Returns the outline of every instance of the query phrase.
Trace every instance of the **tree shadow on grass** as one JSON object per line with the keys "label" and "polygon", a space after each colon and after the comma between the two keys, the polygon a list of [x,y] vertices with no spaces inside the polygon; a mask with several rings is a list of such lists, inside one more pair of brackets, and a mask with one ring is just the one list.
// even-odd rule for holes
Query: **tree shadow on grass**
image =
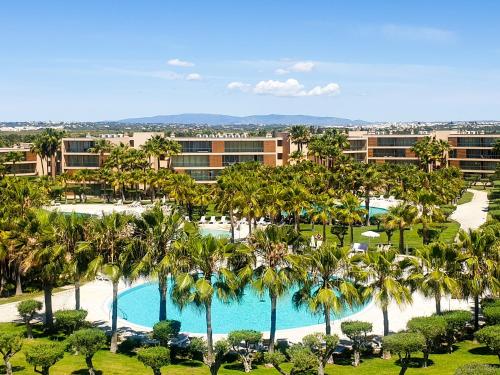
{"label": "tree shadow on grass", "polygon": [[468,350],[469,353],[476,355],[491,355],[493,354],[491,350],[488,347],[484,346],[479,346],[481,347],[476,347]]}
{"label": "tree shadow on grass", "polygon": [[[22,371],[26,369],[24,366],[12,366],[13,373]],[[0,374],[4,374],[6,373],[6,369],[4,364],[0,365]]]}
{"label": "tree shadow on grass", "polygon": [[[71,372],[71,375],[87,375],[89,374],[89,370],[86,368],[82,369],[81,369]],[[101,375],[104,373],[100,370],[94,370],[96,375]]]}
{"label": "tree shadow on grass", "polygon": [[200,367],[204,366],[202,365],[204,364],[198,361],[187,359],[179,359],[181,360],[177,360],[173,361],[173,364],[181,365],[182,366],[194,368]]}
{"label": "tree shadow on grass", "polygon": [[[410,368],[423,368],[424,364],[424,359],[422,358],[411,358],[409,359],[407,367]],[[430,367],[434,365],[434,363],[432,359],[428,359],[427,362],[427,367]],[[401,367],[401,363],[399,359],[394,362],[397,366]]]}

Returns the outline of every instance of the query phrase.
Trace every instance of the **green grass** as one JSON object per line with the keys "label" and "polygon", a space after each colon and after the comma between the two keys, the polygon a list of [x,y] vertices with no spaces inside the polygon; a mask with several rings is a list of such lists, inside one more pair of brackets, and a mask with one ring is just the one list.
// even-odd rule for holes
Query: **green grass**
{"label": "green grass", "polygon": [[490,192],[488,196],[489,200],[489,204],[488,213],[490,217],[490,218],[494,218],[498,220],[500,220],[500,180],[495,180],[493,186],[494,186],[492,190]]}
{"label": "green grass", "polygon": [[[464,364],[474,362],[498,365],[498,358],[483,347],[470,341],[465,341],[458,344],[456,350],[451,354],[430,354],[431,365],[426,369],[418,367],[421,362],[422,353],[415,353],[415,367],[409,368],[406,374],[411,375],[423,374],[428,375],[452,375],[457,367]],[[150,369],[143,366],[135,357],[134,353],[120,354],[112,354],[105,350],[101,350],[94,357],[95,368],[100,371],[102,375],[125,375],[129,374],[142,375],[148,375],[152,373]],[[326,374],[352,375],[357,374],[369,375],[398,374],[400,369],[395,358],[384,360],[377,357],[363,359],[359,368],[354,368],[349,364],[349,360],[337,361],[337,364],[327,366]],[[84,358],[80,355],[66,353],[63,359],[51,368],[50,375],[87,374]],[[208,368],[198,361],[186,361],[168,366],[163,369],[163,374],[174,375],[209,375]],[[24,354],[20,352],[13,357],[14,374],[21,375],[33,374],[33,369],[26,363]],[[223,375],[235,375],[244,373],[242,367],[237,363],[228,363],[223,365],[219,373]],[[259,365],[250,373],[257,375],[267,375],[278,374],[275,370]],[[23,333],[24,327],[13,324],[0,324],[0,331],[7,331]],[[49,341],[46,337],[24,340],[24,348],[41,341]],[[0,365],[0,375],[5,370]],[[284,369],[289,370],[289,365],[285,364]]]}
{"label": "green grass", "polygon": [[474,195],[472,192],[466,191],[460,198],[457,203],[459,205],[471,202],[472,199]]}
{"label": "green grass", "polygon": [[[43,291],[35,291],[37,292],[23,293],[23,294],[19,296],[1,297],[0,300],[0,305],[6,304],[9,303],[17,302],[25,300],[43,296]],[[53,288],[53,293],[57,293],[66,289],[63,287]]]}
{"label": "green grass", "polygon": [[[388,243],[388,239],[386,233],[381,229],[377,231],[377,226],[363,226],[354,228],[354,242],[361,243],[370,243],[370,247],[376,247],[377,244],[382,243]],[[418,234],[417,230],[421,227],[421,223],[404,232],[405,242],[410,250],[420,248],[423,246],[422,239]],[[459,223],[453,221],[441,224],[445,227],[440,236],[440,240],[448,243],[453,241],[460,227]],[[314,232],[311,228],[311,224],[301,224],[301,232],[305,237],[310,238],[312,234],[322,234],[322,226],[317,224],[314,227]],[[367,231],[374,231],[379,233],[380,237],[370,239],[369,242],[367,237],[361,236],[362,233]],[[391,239],[393,246],[397,247],[399,243],[399,232],[395,231]],[[330,233],[330,226],[327,227],[327,240],[338,241],[337,237]],[[350,246],[349,232],[348,231],[343,241],[345,246]]]}

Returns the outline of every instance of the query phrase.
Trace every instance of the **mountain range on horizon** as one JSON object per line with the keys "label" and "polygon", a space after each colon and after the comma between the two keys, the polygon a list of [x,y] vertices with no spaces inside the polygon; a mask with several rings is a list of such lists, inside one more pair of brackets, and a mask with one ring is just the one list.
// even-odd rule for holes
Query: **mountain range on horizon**
{"label": "mountain range on horizon", "polygon": [[218,114],[196,113],[186,113],[174,115],[161,115],[146,117],[130,118],[119,120],[116,122],[128,124],[193,124],[216,125],[292,125],[296,124],[322,126],[350,126],[367,125],[369,122],[336,117],[331,117],[304,115],[287,115],[273,114],[263,115],[235,116]]}

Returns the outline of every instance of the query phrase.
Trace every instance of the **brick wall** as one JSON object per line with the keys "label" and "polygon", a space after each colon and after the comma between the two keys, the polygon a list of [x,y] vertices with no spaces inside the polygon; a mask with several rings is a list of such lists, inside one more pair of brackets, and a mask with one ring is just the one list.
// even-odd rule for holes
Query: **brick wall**
{"label": "brick wall", "polygon": [[266,152],[276,152],[276,142],[275,140],[272,140],[268,141],[264,141],[263,146],[263,151]]}
{"label": "brick wall", "polygon": [[209,166],[212,167],[221,167],[222,165],[222,155],[209,155]]}
{"label": "brick wall", "polygon": [[224,141],[212,141],[212,152],[215,153],[223,153],[224,151]]}
{"label": "brick wall", "polygon": [[276,166],[276,155],[264,155],[263,162],[265,165],[272,166]]}

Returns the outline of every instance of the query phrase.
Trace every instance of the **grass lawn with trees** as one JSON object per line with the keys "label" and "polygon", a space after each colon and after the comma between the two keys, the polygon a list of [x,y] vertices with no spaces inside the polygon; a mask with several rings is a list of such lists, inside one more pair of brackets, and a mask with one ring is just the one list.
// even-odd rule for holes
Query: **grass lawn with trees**
{"label": "grass lawn with trees", "polygon": [[458,199],[457,204],[459,205],[471,202],[471,199],[472,201],[474,195],[472,192],[468,191],[465,191],[462,196]]}
{"label": "grass lawn with trees", "polygon": [[[458,366],[469,363],[498,364],[498,357],[492,354],[485,346],[468,341],[464,341],[457,344],[457,349],[451,354],[431,354],[430,365],[427,369],[421,368],[422,353],[417,353],[411,356],[415,358],[406,374],[415,374],[438,375],[453,374]],[[109,375],[125,375],[133,373],[139,375],[149,375],[151,370],[138,361],[134,352],[129,352],[113,354],[104,348],[96,354],[93,361],[98,374]],[[334,365],[328,365],[326,373],[343,375],[358,374],[370,375],[391,374],[397,374],[400,368],[397,363],[397,357],[393,356],[390,360],[384,360],[378,357],[370,358],[362,357],[362,364],[357,368],[351,367],[351,359],[340,360]],[[84,357],[66,352],[63,359],[56,363],[50,370],[50,375],[85,374],[89,372],[86,368]],[[14,374],[24,375],[33,374],[33,369],[25,360],[24,350],[34,343],[42,341],[48,342],[49,338],[42,335],[40,330],[35,328],[35,340],[24,340],[23,349],[13,357],[12,362],[14,369]],[[184,375],[188,373],[195,375],[209,374],[208,368],[198,361],[187,360],[164,367],[162,373],[173,375]],[[243,374],[243,366],[238,362],[223,364],[219,374]],[[9,323],[0,325],[0,330],[5,332],[24,333],[24,325]],[[260,375],[268,375],[277,374],[276,370],[258,364],[251,374]],[[290,364],[284,364],[282,369],[289,370]],[[0,374],[4,372],[4,368],[0,365]]]}

